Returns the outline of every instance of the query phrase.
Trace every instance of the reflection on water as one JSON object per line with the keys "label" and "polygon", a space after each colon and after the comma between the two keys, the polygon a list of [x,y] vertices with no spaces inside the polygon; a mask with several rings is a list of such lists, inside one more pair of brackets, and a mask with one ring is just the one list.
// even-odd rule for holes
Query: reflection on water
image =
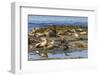
{"label": "reflection on water", "polygon": [[83,50],[79,51],[81,50],[75,50],[74,48],[74,51],[72,50],[64,52],[59,51],[59,50],[56,52],[52,53],[48,53],[48,57],[43,57],[38,54],[35,52],[29,52],[28,55],[28,59],[29,61],[38,60],[43,60],[56,59],[69,59],[82,58],[87,58],[88,56],[88,51],[87,50]]}

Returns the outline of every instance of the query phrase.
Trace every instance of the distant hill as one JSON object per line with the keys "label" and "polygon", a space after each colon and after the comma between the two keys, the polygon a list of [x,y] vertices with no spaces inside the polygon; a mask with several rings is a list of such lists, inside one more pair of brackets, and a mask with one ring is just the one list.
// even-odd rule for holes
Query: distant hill
{"label": "distant hill", "polygon": [[32,27],[46,27],[50,25],[54,25],[58,26],[61,25],[59,26],[63,25],[68,26],[66,25],[70,26],[68,25],[72,26],[70,25],[81,26],[87,26],[88,25],[87,22],[61,22],[57,23],[59,22],[55,23],[53,22],[51,23],[28,23],[29,28]]}
{"label": "distant hill", "polygon": [[64,23],[64,22],[55,23],[51,22],[53,23],[28,23],[28,28],[30,32],[33,28],[45,27],[52,26],[74,26],[87,27],[88,24],[85,22],[68,22]]}

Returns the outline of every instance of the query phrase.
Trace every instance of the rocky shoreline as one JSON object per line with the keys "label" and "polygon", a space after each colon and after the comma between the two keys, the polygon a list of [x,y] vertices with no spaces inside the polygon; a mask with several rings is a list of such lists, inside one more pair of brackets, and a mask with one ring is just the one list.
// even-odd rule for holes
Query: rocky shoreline
{"label": "rocky shoreline", "polygon": [[57,27],[56,26],[57,30],[54,29],[56,28],[52,26],[52,27],[41,28],[39,29],[34,29],[30,32],[28,34],[28,52],[32,52],[33,51],[37,52],[38,55],[39,53],[41,57],[43,53],[44,55],[42,56],[47,56],[48,58],[48,54],[49,52],[54,53],[49,50],[53,50],[52,51],[55,49],[62,49],[63,52],[67,51],[71,49],[87,49],[88,47],[88,43],[87,32],[87,28],[83,28],[77,27],[79,28],[74,27],[70,29],[70,27],[66,27],[68,26],[61,28],[62,27]]}

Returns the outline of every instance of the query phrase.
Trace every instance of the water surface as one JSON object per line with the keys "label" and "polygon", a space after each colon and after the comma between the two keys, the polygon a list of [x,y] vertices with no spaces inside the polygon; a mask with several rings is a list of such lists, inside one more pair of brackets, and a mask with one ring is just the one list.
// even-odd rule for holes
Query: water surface
{"label": "water surface", "polygon": [[60,52],[56,53],[48,53],[48,58],[46,57],[42,57],[38,54],[37,54],[34,52],[29,52],[28,56],[28,60],[31,61],[38,60],[42,60],[55,59],[70,59],[83,58],[87,58],[88,56],[88,51],[87,50],[83,50],[79,51],[78,49],[78,51],[64,52],[58,53]]}

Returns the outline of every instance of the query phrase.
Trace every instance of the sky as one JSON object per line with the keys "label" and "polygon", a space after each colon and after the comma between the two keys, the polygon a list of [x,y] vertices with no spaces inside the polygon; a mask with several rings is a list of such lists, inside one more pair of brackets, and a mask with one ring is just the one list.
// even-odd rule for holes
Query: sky
{"label": "sky", "polygon": [[46,16],[40,15],[29,15],[28,18],[28,23],[50,23],[57,22],[55,23],[59,22],[57,23],[62,22],[66,23],[69,22],[80,22],[85,23],[83,22],[87,23],[88,19],[87,17],[73,16],[50,16],[44,15]]}

